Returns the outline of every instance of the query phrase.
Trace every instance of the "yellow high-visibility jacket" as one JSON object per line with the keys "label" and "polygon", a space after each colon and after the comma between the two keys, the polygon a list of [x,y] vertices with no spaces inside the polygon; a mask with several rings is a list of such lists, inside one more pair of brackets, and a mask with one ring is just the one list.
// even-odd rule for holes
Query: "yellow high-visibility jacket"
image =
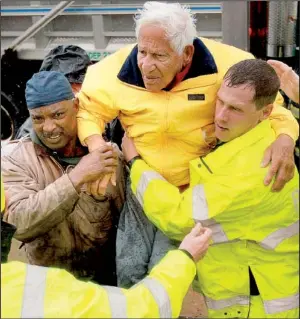
{"label": "yellow high-visibility jacket", "polygon": [[205,296],[210,318],[247,318],[249,310],[250,291],[248,266],[252,271],[262,298],[267,318],[299,318],[299,177],[297,172],[292,180],[288,182],[281,192],[271,192],[270,187],[263,186],[263,179],[268,169],[259,167],[265,149],[275,138],[275,134],[271,127],[269,120],[265,120],[244,135],[220,146],[206,156],[194,159],[190,164],[190,187],[182,193],[151,168],[142,160],[136,160],[131,169],[132,189],[149,219],[169,237],[179,240],[194,226],[195,220],[212,229],[212,244],[203,260],[197,266],[198,287]]}
{"label": "yellow high-visibility jacket", "polygon": [[[106,123],[118,116],[128,136],[133,138],[138,151],[145,161],[171,183],[177,186],[189,184],[189,161],[199,156],[206,155],[211,149],[215,142],[214,133],[214,115],[216,96],[224,75],[230,66],[242,60],[252,58],[252,54],[233,47],[212,40],[201,38],[194,41],[195,52],[190,70],[184,80],[169,91],[163,90],[157,93],[151,93],[145,89],[141,75],[137,65],[137,46],[129,46],[122,49],[101,61],[89,67],[79,95],[80,109],[78,113],[78,132],[81,142],[91,135],[102,133]],[[298,125],[292,114],[282,106],[283,98],[279,95],[271,116],[272,126],[278,135],[282,133],[290,135],[295,141],[298,136]]]}
{"label": "yellow high-visibility jacket", "polygon": [[128,290],[109,286],[100,286],[94,283],[77,280],[73,275],[64,270],[30,265],[18,262],[11,262],[1,265],[1,318],[165,318],[178,317],[181,310],[183,300],[196,272],[195,263],[182,250],[170,251],[158,265],[154,267],[149,276]]}

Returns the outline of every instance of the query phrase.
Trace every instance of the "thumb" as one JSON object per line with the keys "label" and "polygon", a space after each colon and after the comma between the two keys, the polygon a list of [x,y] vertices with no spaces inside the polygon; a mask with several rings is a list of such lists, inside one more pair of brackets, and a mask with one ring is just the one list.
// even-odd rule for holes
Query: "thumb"
{"label": "thumb", "polygon": [[271,162],[272,148],[270,147],[268,147],[265,152],[264,155],[263,159],[261,163],[261,167],[263,167],[263,168],[267,166],[269,166],[267,165]]}

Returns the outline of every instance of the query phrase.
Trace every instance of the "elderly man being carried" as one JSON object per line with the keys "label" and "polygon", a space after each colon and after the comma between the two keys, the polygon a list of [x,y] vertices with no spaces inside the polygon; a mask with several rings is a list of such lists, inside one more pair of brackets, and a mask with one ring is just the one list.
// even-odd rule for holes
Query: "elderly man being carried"
{"label": "elderly man being carried", "polygon": [[[189,186],[189,161],[199,156],[205,155],[213,149],[216,143],[214,132],[214,116],[216,96],[224,75],[230,66],[242,60],[254,58],[251,54],[230,46],[208,39],[197,37],[194,18],[190,10],[177,3],[164,3],[149,1],[144,4],[144,8],[136,18],[136,28],[137,44],[123,48],[98,63],[89,67],[79,96],[80,108],[78,115],[79,139],[92,151],[104,144],[101,136],[106,123],[118,116],[128,136],[134,139],[137,150],[149,166],[161,174],[168,182],[182,190]],[[128,181],[126,195],[126,202],[120,218],[117,240],[117,264],[119,283],[123,286],[130,286],[142,278],[148,272],[148,264],[153,265],[165,252],[166,244],[162,243],[161,249],[152,253],[156,236],[161,237],[155,228],[144,218],[139,204],[130,189],[130,182]],[[264,182],[269,185],[275,175],[273,188],[279,190],[293,176],[294,168],[293,152],[298,133],[298,125],[292,114],[282,106],[283,99],[279,94],[270,117],[271,124],[276,133],[276,139],[266,146],[267,153],[261,159],[265,166],[271,163]],[[93,194],[103,189],[111,177],[107,176],[101,181],[88,186]],[[136,249],[128,251],[131,246],[136,245]]]}

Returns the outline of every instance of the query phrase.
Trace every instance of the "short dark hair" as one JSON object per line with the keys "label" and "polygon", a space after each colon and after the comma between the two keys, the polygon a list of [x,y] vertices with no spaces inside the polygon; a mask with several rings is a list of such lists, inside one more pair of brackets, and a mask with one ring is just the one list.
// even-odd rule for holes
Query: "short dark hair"
{"label": "short dark hair", "polygon": [[246,84],[253,88],[255,92],[254,94],[253,101],[258,109],[262,108],[266,105],[270,104],[274,102],[280,86],[280,81],[276,73],[272,67],[265,61],[257,59],[248,59],[239,62],[230,67],[224,77],[224,80],[229,87],[234,87]]}

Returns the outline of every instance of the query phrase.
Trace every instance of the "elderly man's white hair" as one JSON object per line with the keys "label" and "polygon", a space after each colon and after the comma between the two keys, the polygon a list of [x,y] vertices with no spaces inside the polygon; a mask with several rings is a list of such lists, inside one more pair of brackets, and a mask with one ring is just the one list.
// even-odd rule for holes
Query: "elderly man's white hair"
{"label": "elderly man's white hair", "polygon": [[152,25],[161,27],[166,33],[166,37],[170,42],[171,47],[180,55],[183,53],[185,46],[193,44],[193,40],[197,35],[195,23],[196,23],[196,19],[189,8],[178,3],[168,3],[152,1],[149,1],[144,4],[143,9],[139,11],[135,17],[136,29],[136,37],[139,37],[140,28],[144,25]]}

